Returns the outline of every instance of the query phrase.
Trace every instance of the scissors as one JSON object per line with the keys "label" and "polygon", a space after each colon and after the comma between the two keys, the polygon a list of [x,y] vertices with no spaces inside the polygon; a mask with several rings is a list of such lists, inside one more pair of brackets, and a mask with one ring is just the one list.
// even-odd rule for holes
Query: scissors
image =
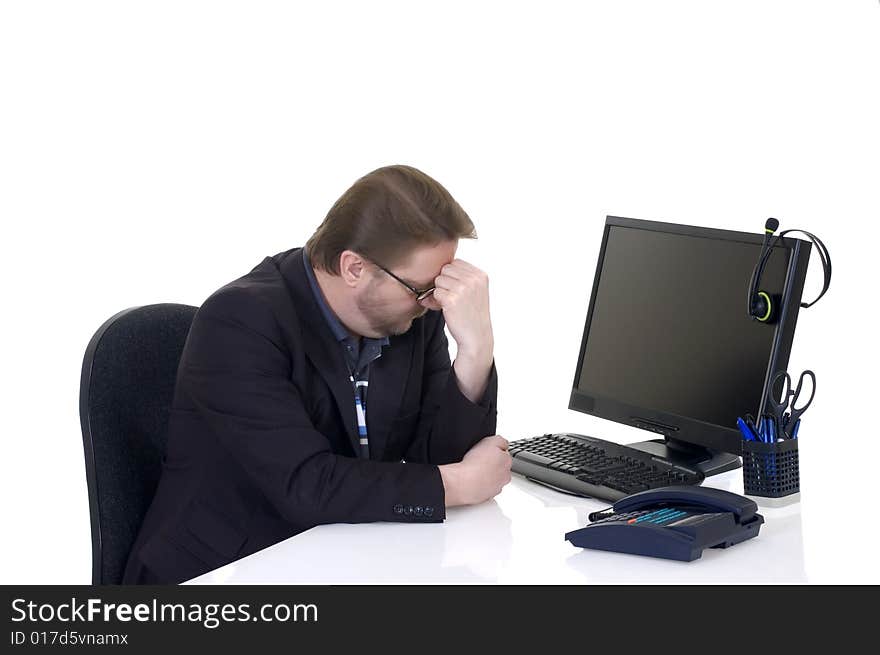
{"label": "scissors", "polygon": [[[792,391],[792,380],[787,371],[781,371],[776,374],[769,388],[767,402],[768,413],[772,418],[775,429],[775,436],[779,438],[794,438],[797,432],[798,423],[802,414],[806,411],[812,402],[816,391],[816,376],[811,370],[805,370],[800,376],[796,387]],[[812,380],[812,388],[810,396],[806,403],[798,407],[804,381],[807,376]],[[780,401],[773,398],[772,392],[780,378],[784,378],[784,384]]]}

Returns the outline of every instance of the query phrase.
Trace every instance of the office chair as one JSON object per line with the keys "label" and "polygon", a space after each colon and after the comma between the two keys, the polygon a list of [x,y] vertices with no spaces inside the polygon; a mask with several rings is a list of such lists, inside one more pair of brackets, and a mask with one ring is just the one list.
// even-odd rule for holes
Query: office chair
{"label": "office chair", "polygon": [[83,361],[80,391],[80,415],[86,468],[92,539],[92,584],[120,584],[132,545],[157,488],[166,444],[166,431],[180,357],[197,307],[179,304],[164,303],[129,308],[117,313],[101,325],[88,344]]}

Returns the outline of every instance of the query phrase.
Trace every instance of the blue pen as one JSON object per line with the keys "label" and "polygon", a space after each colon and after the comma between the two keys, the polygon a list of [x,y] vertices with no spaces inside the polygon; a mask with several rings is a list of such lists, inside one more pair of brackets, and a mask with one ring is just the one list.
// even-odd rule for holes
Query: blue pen
{"label": "blue pen", "polygon": [[737,423],[740,430],[744,437],[748,441],[757,441],[757,438],[754,434],[751,429],[741,417],[737,417]]}
{"label": "blue pen", "polygon": [[752,437],[753,437],[755,441],[760,441],[759,430],[757,424],[752,420],[747,420],[746,424]]}
{"label": "blue pen", "polygon": [[797,439],[797,436],[800,423],[800,419],[797,419],[792,430],[791,438],[793,439]]}

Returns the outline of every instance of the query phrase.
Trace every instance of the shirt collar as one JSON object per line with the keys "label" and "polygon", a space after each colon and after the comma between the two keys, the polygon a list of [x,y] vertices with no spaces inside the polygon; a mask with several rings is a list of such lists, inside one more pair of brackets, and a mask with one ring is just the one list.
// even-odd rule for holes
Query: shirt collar
{"label": "shirt collar", "polygon": [[[310,262],[307,249],[303,246],[303,263],[308,281],[316,301],[335,338],[341,342],[351,339],[357,341],[357,337],[352,337],[329,306],[319,286]],[[376,344],[374,345],[384,346],[389,344],[389,336],[378,339],[364,338],[365,345]]]}

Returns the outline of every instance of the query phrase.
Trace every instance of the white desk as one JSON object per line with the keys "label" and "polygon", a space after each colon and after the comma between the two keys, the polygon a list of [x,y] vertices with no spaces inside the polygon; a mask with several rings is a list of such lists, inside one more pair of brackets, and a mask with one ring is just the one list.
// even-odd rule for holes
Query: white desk
{"label": "white desk", "polygon": [[[446,584],[499,583],[503,584],[674,583],[806,583],[800,502],[781,507],[758,507],[766,521],[757,537],[730,548],[705,550],[701,559],[689,563],[576,548],[564,539],[564,533],[588,524],[588,513],[606,508],[610,503],[571,496],[542,487],[517,475],[494,500],[475,506],[451,508],[444,523],[423,524],[383,523],[325,525],[317,527],[192,580],[188,584]],[[705,484],[742,494],[742,473],[740,469],[709,478]]]}

